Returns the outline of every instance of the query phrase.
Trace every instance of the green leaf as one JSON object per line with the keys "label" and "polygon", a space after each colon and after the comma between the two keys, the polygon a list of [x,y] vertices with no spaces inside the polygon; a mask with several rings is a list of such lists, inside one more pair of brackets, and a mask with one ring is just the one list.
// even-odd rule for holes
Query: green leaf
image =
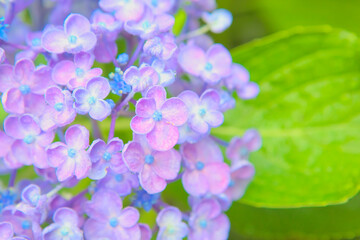
{"label": "green leaf", "polygon": [[242,64],[251,72],[251,79],[260,85],[261,92],[256,100],[242,101],[238,100],[236,109],[228,112],[223,126],[212,132],[229,140],[234,135],[242,135],[247,128],[258,128],[263,138],[263,146],[261,150],[251,155],[250,160],[255,164],[256,172],[254,180],[250,185],[246,194],[241,201],[254,206],[288,208],[286,207],[321,206],[345,202],[360,190],[360,169],[359,148],[360,116],[358,112],[360,105],[360,67],[359,42],[356,36],[348,32],[325,27],[298,28],[258,40],[233,50],[234,61]]}
{"label": "green leaf", "polygon": [[181,32],[186,22],[187,16],[187,15],[184,9],[180,9],[175,15],[175,22],[173,28],[173,32],[175,35],[179,35]]}

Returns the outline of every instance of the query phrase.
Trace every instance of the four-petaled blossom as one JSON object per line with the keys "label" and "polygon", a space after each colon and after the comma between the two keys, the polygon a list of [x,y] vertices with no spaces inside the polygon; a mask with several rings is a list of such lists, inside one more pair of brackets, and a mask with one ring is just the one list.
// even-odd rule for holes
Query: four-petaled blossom
{"label": "four-petaled blossom", "polygon": [[129,85],[131,85],[133,91],[136,92],[141,92],[152,86],[157,84],[159,80],[159,76],[155,69],[150,66],[146,65],[142,65],[138,68],[134,66],[132,66],[125,71],[123,77],[125,82]]}
{"label": "four-petaled blossom", "polygon": [[158,232],[157,240],[168,240],[170,239],[175,240],[179,240],[184,238],[188,233],[188,226],[183,222],[182,221],[182,214],[180,210],[178,208],[174,207],[166,207],[160,211],[156,219],[157,224],[159,227],[159,234]]}
{"label": "four-petaled blossom", "polygon": [[139,187],[139,183],[138,178],[135,174],[131,173],[127,169],[121,172],[115,172],[111,170],[108,171],[105,177],[99,180],[97,184],[97,188],[102,189],[109,189],[114,191],[121,196],[125,196],[129,195],[132,191],[133,189],[137,189]]}
{"label": "four-petaled blossom", "polygon": [[163,60],[167,60],[171,58],[176,50],[177,50],[177,45],[176,45],[174,36],[170,34],[164,34],[148,40],[147,40],[144,45],[143,49],[145,53],[151,56],[154,56]]}
{"label": "four-petaled blossom", "polygon": [[156,150],[161,151],[165,151],[174,147],[178,140],[179,136],[178,126],[180,126],[186,122],[188,118],[188,111],[186,106],[183,101],[175,97],[166,100],[166,92],[164,88],[160,86],[154,86],[148,90],[145,97],[139,100],[136,105],[136,116],[131,121],[130,126],[133,131],[138,134],[146,134],[146,137],[151,147]]}
{"label": "four-petaled blossom", "polygon": [[73,122],[76,116],[76,112],[73,106],[74,100],[71,94],[68,90],[62,90],[58,87],[53,86],[47,89],[45,96],[45,100],[48,106],[44,112],[40,119],[40,126],[44,131],[48,131],[49,129],[53,129],[57,127],[62,127]]}
{"label": "four-petaled blossom", "polygon": [[58,54],[66,52],[71,53],[78,53],[82,51],[86,52],[92,49],[95,45],[97,40],[95,34],[91,30],[91,26],[89,20],[85,17],[79,14],[71,14],[64,20],[64,29],[58,28],[51,28],[44,32],[41,40],[43,48],[49,52]]}
{"label": "four-petaled blossom", "polygon": [[238,137],[233,137],[228,146],[226,152],[227,157],[235,163],[242,160],[248,160],[249,154],[260,149],[262,142],[261,137],[257,130],[253,129],[248,129],[250,130],[247,130],[242,138]]}
{"label": "four-petaled blossom", "polygon": [[91,69],[94,62],[94,56],[88,53],[82,52],[74,55],[74,61],[65,60],[61,61],[54,66],[52,74],[53,79],[57,84],[62,85],[66,85],[69,90],[72,90],[78,87],[85,87],[87,82],[92,78],[100,76],[102,73],[102,68],[95,68]]}
{"label": "four-petaled blossom", "polygon": [[188,45],[181,49],[178,56],[178,60],[180,65],[184,70],[186,72],[195,76],[199,76],[206,82],[210,84],[214,84],[218,83],[221,79],[230,75],[231,71],[232,58],[229,52],[223,45],[219,44],[214,44],[206,52],[201,48],[195,45]]}
{"label": "four-petaled blossom", "polygon": [[221,206],[215,199],[203,199],[200,203],[196,204],[191,213],[189,221],[190,230],[188,238],[190,240],[201,240],[205,239],[212,240],[223,240],[227,239],[229,234],[230,224],[229,220],[226,215],[222,213]]}
{"label": "four-petaled blossom", "polygon": [[76,240],[83,240],[83,234],[79,227],[79,218],[76,212],[70,208],[64,207],[56,210],[53,216],[54,223],[51,224],[44,229],[42,234],[43,240],[63,240],[67,239]]}
{"label": "four-petaled blossom", "polygon": [[123,141],[118,138],[113,138],[106,144],[103,140],[99,139],[95,140],[91,145],[88,151],[91,160],[93,164],[89,177],[96,180],[104,178],[107,172],[107,168],[111,168],[113,171],[121,173],[126,172],[127,169],[122,159],[121,151],[123,147]]}
{"label": "four-petaled blossom", "polygon": [[123,204],[121,198],[114,192],[110,190],[100,190],[94,194],[91,201],[85,204],[84,208],[89,217],[84,226],[84,232],[86,240],[111,239],[123,239],[125,240],[140,239],[140,229],[137,223],[139,219],[139,211],[132,207],[127,207],[123,209]]}
{"label": "four-petaled blossom", "polygon": [[43,95],[48,87],[52,85],[51,76],[51,68],[46,66],[35,67],[32,61],[28,59],[22,59],[16,62],[15,67],[7,64],[0,65],[0,92],[3,92],[2,101],[4,108],[7,112],[19,114],[29,112],[37,114],[41,114],[43,109]]}
{"label": "four-petaled blossom", "polygon": [[91,166],[91,162],[89,158],[88,154],[85,149],[89,146],[89,131],[84,127],[80,125],[73,125],[66,131],[65,136],[65,143],[60,142],[56,142],[50,145],[47,150],[49,165],[56,168],[56,174],[59,181],[64,181],[75,175],[77,179],[80,179],[86,177],[89,171]]}
{"label": "four-petaled blossom", "polygon": [[100,0],[99,2],[99,6],[105,11],[113,13],[114,13],[115,18],[124,22],[133,20],[137,20],[141,18],[143,14],[145,9],[145,5],[142,0],[121,0],[117,1],[109,0]]}
{"label": "four-petaled blossom", "polygon": [[17,140],[15,140],[11,147],[12,154],[11,156],[15,158],[14,160],[24,165],[29,165],[33,164],[39,168],[45,168],[49,167],[47,160],[47,157],[45,149],[53,140],[54,136],[54,132],[52,131],[42,132],[38,124],[35,120],[33,116],[29,114],[25,114],[19,116],[11,115],[6,118],[4,122],[4,130],[7,135]]}
{"label": "four-petaled blossom", "polygon": [[230,181],[230,169],[228,165],[223,162],[223,158],[221,150],[215,142],[209,138],[205,138],[194,144],[184,143],[181,147],[181,151],[184,161],[186,169],[182,177],[182,182],[186,191],[190,194],[196,196],[200,196],[207,193],[216,194],[222,193],[227,187]]}
{"label": "four-petaled blossom", "polygon": [[186,105],[188,109],[189,113],[189,119],[188,121],[190,128],[197,132],[202,134],[207,133],[210,129],[210,127],[218,127],[223,123],[224,119],[222,112],[220,112],[220,103],[221,99],[219,94],[216,90],[208,89],[199,98],[197,94],[193,91],[187,90],[183,92],[178,96]]}
{"label": "four-petaled blossom", "polygon": [[164,190],[166,186],[166,180],[171,180],[176,178],[180,169],[181,157],[179,153],[175,149],[170,149],[166,151],[157,151],[152,149],[147,142],[147,139],[142,135],[138,135],[134,134],[134,140],[125,145],[123,152],[123,158],[130,171],[137,173],[139,173],[139,178],[141,186],[149,193],[151,194],[160,192]]}
{"label": "four-petaled blossom", "polygon": [[86,84],[86,88],[80,87],[74,90],[73,95],[75,102],[74,106],[78,114],[85,114],[89,113],[90,117],[96,120],[101,121],[105,119],[106,117],[110,115],[111,111],[111,107],[107,101],[103,100],[110,92],[110,85],[107,79],[101,77],[97,77],[92,79]]}
{"label": "four-petaled blossom", "polygon": [[259,91],[259,87],[256,83],[252,82],[249,81],[250,77],[249,73],[244,67],[239,64],[233,64],[231,68],[231,75],[228,77],[224,79],[224,83],[227,88],[231,91],[236,91],[239,97],[246,100],[246,99],[250,99],[254,98],[258,95]]}

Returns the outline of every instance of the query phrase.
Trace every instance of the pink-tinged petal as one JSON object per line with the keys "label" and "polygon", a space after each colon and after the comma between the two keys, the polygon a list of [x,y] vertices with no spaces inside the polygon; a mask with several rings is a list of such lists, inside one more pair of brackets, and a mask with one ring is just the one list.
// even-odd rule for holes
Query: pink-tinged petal
{"label": "pink-tinged petal", "polygon": [[222,192],[228,187],[230,180],[230,169],[228,165],[224,163],[208,163],[203,170],[205,176],[206,176],[209,186],[209,191],[213,194],[218,194]]}
{"label": "pink-tinged petal", "polygon": [[194,196],[199,196],[204,194],[208,192],[209,186],[206,178],[201,172],[194,170],[196,171],[185,171],[182,178],[182,182],[185,190],[190,194]]}
{"label": "pink-tinged petal", "polygon": [[188,117],[188,110],[186,105],[185,104],[181,99],[177,98],[171,98],[164,102],[164,103],[161,108],[162,117],[168,122],[176,126],[178,126],[182,125],[187,121]]}
{"label": "pink-tinged petal", "polygon": [[175,146],[177,142],[179,137],[179,133],[178,128],[165,122],[166,121],[161,121],[156,123],[154,128],[151,132],[146,135],[147,141],[148,139],[149,144],[154,150],[163,151],[169,150]]}
{"label": "pink-tinged petal", "polygon": [[96,120],[101,121],[103,120],[110,115],[111,111],[111,107],[108,102],[104,101],[106,100],[98,99],[95,104],[91,106],[89,113],[90,117]]}
{"label": "pink-tinged petal", "polygon": [[211,109],[216,110],[218,109],[220,104],[221,98],[219,94],[216,90],[211,89],[207,89],[201,96],[200,99],[201,105],[205,107],[207,109]]}
{"label": "pink-tinged petal", "polygon": [[195,205],[195,209],[193,210],[196,214],[197,216],[201,216],[207,218],[207,219],[211,219],[215,218],[220,215],[222,211],[221,206],[219,202],[213,198],[209,198],[211,199],[206,199],[200,202],[199,204]]}
{"label": "pink-tinged petal", "polygon": [[9,240],[7,239],[12,239],[14,233],[12,225],[10,222],[1,222],[0,225],[0,239]]}
{"label": "pink-tinged petal", "polygon": [[89,156],[92,162],[95,163],[101,160],[106,149],[106,144],[103,140],[99,139],[96,140],[95,139],[88,150],[89,154]]}
{"label": "pink-tinged petal", "polygon": [[7,64],[2,64],[4,65],[0,65],[0,92],[4,92],[9,89],[9,88],[14,87],[13,74],[13,68],[12,66]]}
{"label": "pink-tinged petal", "polygon": [[124,75],[124,80],[127,84],[132,85],[132,86],[137,85],[140,80],[140,74],[138,68],[134,66],[132,66],[125,70]]}
{"label": "pink-tinged petal", "polygon": [[67,34],[70,35],[80,36],[82,34],[90,31],[91,28],[89,20],[85,17],[79,14],[70,14],[65,20],[64,25],[64,29]]}
{"label": "pink-tinged petal", "polygon": [[181,157],[179,153],[175,150],[173,149],[169,149],[171,150],[160,152],[155,152],[153,155],[154,159],[155,159],[151,166],[152,166],[153,170],[158,176],[167,180],[171,180],[176,178],[180,170],[181,161]]}
{"label": "pink-tinged petal", "polygon": [[3,132],[4,131],[0,131],[0,146],[1,144],[0,153],[0,157],[4,157],[11,149],[11,145],[13,144],[14,140]]}
{"label": "pink-tinged petal", "polygon": [[35,69],[35,67],[32,61],[28,59],[20,59],[16,64],[14,70],[14,74],[16,78],[20,79],[23,84],[28,84],[31,82],[33,73]]}
{"label": "pink-tinged petal", "polygon": [[115,153],[119,153],[122,149],[124,145],[122,140],[116,137],[112,139],[108,142],[107,151],[113,154]]}
{"label": "pink-tinged petal", "polygon": [[148,90],[146,94],[146,98],[151,98],[155,100],[156,105],[156,109],[160,109],[164,102],[165,102],[166,98],[166,93],[165,89],[161,86],[153,86]]}
{"label": "pink-tinged petal", "polygon": [[23,96],[18,88],[11,88],[2,95],[2,101],[5,111],[12,113],[21,114],[25,112],[25,109],[24,96]]}
{"label": "pink-tinged petal", "polygon": [[52,69],[51,67],[47,66],[38,66],[34,72],[32,78],[30,83],[29,81],[29,85],[32,93],[42,95],[44,94],[48,87],[53,86],[54,84],[51,77]]}
{"label": "pink-tinged petal", "polygon": [[4,130],[7,135],[16,139],[22,139],[26,136],[26,132],[24,132],[20,124],[20,122],[17,116],[13,115],[11,115],[7,117],[4,122]]}
{"label": "pink-tinged petal", "polygon": [[64,60],[56,64],[54,68],[53,67],[52,77],[55,83],[62,85],[67,85],[70,79],[74,78],[75,76],[75,66],[73,62],[68,60]]}
{"label": "pink-tinged petal", "polygon": [[151,166],[147,164],[145,164],[141,172],[140,173],[139,178],[141,186],[150,194],[153,194],[158,193],[164,190],[166,186],[166,181],[162,178],[160,177],[153,171]]}
{"label": "pink-tinged petal", "polygon": [[130,123],[130,126],[133,131],[138,134],[146,134],[150,132],[154,129],[155,123],[154,119],[152,118],[145,118],[137,116],[133,117]]}
{"label": "pink-tinged petal", "polygon": [[209,125],[205,122],[203,118],[198,115],[196,115],[189,118],[189,126],[196,132],[203,134],[207,133],[209,130]]}
{"label": "pink-tinged petal", "polygon": [[156,222],[160,227],[165,226],[165,227],[170,224],[176,224],[181,222],[182,218],[182,214],[180,210],[178,208],[170,206],[171,207],[167,207],[161,210],[156,219]]}
{"label": "pink-tinged petal", "polygon": [[99,3],[100,8],[101,8],[105,11],[107,12],[111,12],[117,9],[118,7],[119,9],[119,2],[118,2],[111,0],[100,0]]}
{"label": "pink-tinged petal", "polygon": [[20,162],[19,162],[17,158],[15,158],[15,157],[11,152],[7,154],[4,158],[4,162],[6,166],[7,167],[11,169],[15,169],[23,166],[24,165]]}
{"label": "pink-tinged petal", "polygon": [[203,119],[212,127],[217,127],[221,125],[223,123],[224,119],[223,113],[218,111],[208,111],[205,115]]}
{"label": "pink-tinged petal", "polygon": [[[96,58],[97,61],[101,63],[107,63],[112,61],[112,59],[116,58],[117,51],[117,47],[116,43],[111,41],[112,42],[101,40],[103,39],[98,39],[97,43],[94,49],[94,54]],[[105,48],[108,51],[104,51]]]}
{"label": "pink-tinged petal", "polygon": [[58,181],[62,182],[68,179],[74,175],[75,167],[75,160],[71,158],[69,158],[59,166],[56,171],[56,174]]}
{"label": "pink-tinged petal", "polygon": [[20,126],[24,132],[24,133],[29,134],[37,135],[40,134],[41,130],[37,123],[34,119],[32,115],[28,114],[25,114],[19,117],[19,122]]}
{"label": "pink-tinged petal", "polygon": [[228,239],[229,235],[230,227],[230,222],[228,218],[225,214],[222,214],[216,218],[212,220],[211,224],[212,225],[208,227],[211,229],[211,233],[212,239],[224,239],[222,240]]}
{"label": "pink-tinged petal", "polygon": [[80,42],[82,47],[82,51],[88,51],[94,48],[96,44],[97,40],[96,36],[95,34],[91,32],[89,32],[82,34],[79,38],[79,42]]}
{"label": "pink-tinged petal", "polygon": [[200,47],[194,46],[187,46],[182,49],[181,50],[178,56],[178,61],[180,65],[186,72],[191,74],[198,77],[205,67],[206,63],[207,62],[205,53]]}
{"label": "pink-tinged petal", "polygon": [[[159,80],[159,75],[153,67],[147,66],[141,66],[139,72],[141,76],[141,79],[136,81],[138,81],[137,85],[136,83],[136,88],[132,89],[135,91],[134,89],[136,89],[136,91],[143,91],[147,89],[147,88],[155,85],[158,84]],[[148,98],[150,98],[149,95]]]}
{"label": "pink-tinged petal", "polygon": [[74,107],[76,108],[77,113],[81,114],[85,114],[89,112],[90,110],[90,104],[88,103],[88,99],[90,96],[89,92],[85,89],[80,87],[80,88],[75,89],[73,92],[73,94],[75,101]]}
{"label": "pink-tinged petal", "polygon": [[46,147],[50,144],[51,144],[54,139],[55,135],[55,132],[51,130],[46,132],[45,132],[37,136],[36,142],[39,146]]}
{"label": "pink-tinged petal", "polygon": [[254,167],[250,162],[246,161],[239,161],[239,162],[234,164],[234,165],[231,169],[231,175],[233,179],[242,179],[242,180],[246,179],[250,179],[254,176],[255,172],[255,168]]}
{"label": "pink-tinged petal", "polygon": [[138,210],[132,207],[127,207],[123,209],[119,217],[118,218],[119,223],[122,227],[127,228],[133,227],[138,221],[140,216]]}
{"label": "pink-tinged petal", "polygon": [[42,46],[46,51],[54,53],[61,53],[65,52],[65,49],[68,43],[68,40],[66,34],[61,30],[56,29],[52,30],[46,31],[42,37],[41,42],[42,42]]}
{"label": "pink-tinged petal", "polygon": [[141,239],[139,240],[151,240],[152,234],[152,232],[149,226],[145,224],[138,224],[141,232]]}
{"label": "pink-tinged petal", "polygon": [[250,151],[255,151],[259,150],[262,144],[262,141],[261,136],[257,130],[253,129],[250,129],[246,131],[243,137],[243,140],[246,144]]}
{"label": "pink-tinged petal", "polygon": [[129,21],[135,21],[139,20],[142,16],[145,10],[145,6],[143,2],[140,0],[133,0],[131,1],[126,3],[119,8],[117,10],[115,14],[116,19],[120,20],[124,22]]}
{"label": "pink-tinged petal", "polygon": [[136,104],[136,108],[135,112],[137,116],[145,118],[151,118],[153,114],[156,110],[156,103],[154,99],[150,98],[143,98],[139,100],[138,100]]}
{"label": "pink-tinged petal", "polygon": [[110,166],[112,170],[118,173],[122,173],[127,171],[128,170],[127,167],[124,162],[122,158],[122,154],[120,152],[118,153],[113,154],[111,159],[110,162],[111,165]]}
{"label": "pink-tinged petal", "polygon": [[77,149],[78,150],[87,148],[89,145],[89,131],[83,126],[77,124],[72,126],[66,131],[65,136],[65,138],[67,145],[71,148]]}
{"label": "pink-tinged petal", "polygon": [[18,160],[16,161],[20,162],[25,165],[29,165],[33,164],[33,160],[32,149],[30,149],[34,146],[29,146],[24,142],[20,140],[16,140],[12,146],[11,149],[13,156]]}
{"label": "pink-tinged petal", "polygon": [[82,150],[77,152],[76,157],[75,175],[77,179],[80,179],[85,178],[91,167],[91,161],[90,161],[88,153]]}
{"label": "pink-tinged petal", "polygon": [[34,166],[41,169],[49,168],[48,159],[48,157],[44,147],[37,145],[36,145],[32,148],[33,162]]}
{"label": "pink-tinged petal", "polygon": [[194,105],[198,105],[200,102],[199,97],[195,92],[188,90],[186,90],[182,92],[178,97],[179,98],[185,103],[188,108],[189,108]]}
{"label": "pink-tinged petal", "polygon": [[45,95],[45,100],[50,106],[54,106],[57,103],[64,103],[65,101],[65,97],[62,91],[59,87],[51,87],[47,89]]}
{"label": "pink-tinged petal", "polygon": [[97,220],[106,222],[108,224],[107,220],[113,217],[117,217],[121,215],[122,207],[123,206],[121,198],[118,196],[116,192],[109,190],[102,189],[98,191],[92,196],[92,197],[91,201],[86,203],[84,207],[85,212],[89,215],[90,218],[97,219]]}
{"label": "pink-tinged petal", "polygon": [[139,143],[141,147],[142,148],[145,155],[144,156],[152,153],[153,151],[153,150],[149,144],[148,143],[148,139],[147,141],[146,135],[134,134],[133,135],[133,141]]}
{"label": "pink-tinged petal", "polygon": [[241,88],[237,90],[237,93],[240,98],[245,99],[245,100],[254,98],[258,95],[260,90],[258,84],[257,84],[253,82],[250,82],[246,84]]}
{"label": "pink-tinged petal", "polygon": [[230,54],[229,52],[223,45],[219,44],[214,44],[207,52],[207,57],[208,61],[212,66],[213,67],[212,71],[222,77],[225,77],[231,74],[232,59]]}
{"label": "pink-tinged petal", "polygon": [[94,56],[86,52],[82,52],[77,54],[74,56],[74,62],[76,66],[76,67],[80,68],[84,70],[89,70],[92,66],[94,62],[95,59]]}
{"label": "pink-tinged petal", "polygon": [[155,20],[157,25],[158,25],[160,33],[161,32],[165,32],[171,29],[173,26],[175,22],[175,18],[172,16],[168,14],[162,14],[157,16],[156,15],[156,20]]}
{"label": "pink-tinged petal", "polygon": [[74,227],[78,226],[78,215],[73,209],[65,207],[61,207],[63,208],[58,208],[55,212],[53,218],[54,222],[61,224],[69,224],[69,225]]}
{"label": "pink-tinged petal", "polygon": [[50,145],[47,150],[48,161],[50,166],[54,167],[58,167],[59,166],[66,161],[68,157],[67,148],[65,144],[60,142],[57,142]]}
{"label": "pink-tinged petal", "polygon": [[89,79],[96,77],[101,76],[102,72],[103,72],[101,68],[92,68],[94,69],[90,69],[86,74],[85,77]]}
{"label": "pink-tinged petal", "polygon": [[130,171],[134,172],[139,173],[143,167],[144,163],[145,155],[143,150],[141,146],[138,142],[130,142],[124,146],[123,153],[123,159]]}
{"label": "pink-tinged petal", "polygon": [[25,112],[31,113],[36,116],[40,116],[44,111],[46,107],[46,104],[43,93],[42,95],[41,95],[29,93],[30,94],[25,95],[23,99],[24,99],[25,108]]}
{"label": "pink-tinged petal", "polygon": [[91,79],[87,84],[86,88],[87,88],[91,95],[92,96],[97,97],[95,98],[103,99],[108,96],[108,95],[110,92],[110,85],[107,79],[106,79],[102,77],[98,77]]}

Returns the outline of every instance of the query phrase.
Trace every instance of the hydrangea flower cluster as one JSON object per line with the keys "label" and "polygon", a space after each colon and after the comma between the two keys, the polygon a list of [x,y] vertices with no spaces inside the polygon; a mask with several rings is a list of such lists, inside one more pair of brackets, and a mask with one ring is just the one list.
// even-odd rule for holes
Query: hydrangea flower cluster
{"label": "hydrangea flower cluster", "polygon": [[[221,33],[229,27],[232,21],[232,14],[224,9],[216,9],[215,0],[83,0],[77,1],[49,0],[15,0],[0,2],[5,14],[0,20],[0,87],[2,107],[6,113],[0,133],[0,175],[10,175],[8,185],[0,187],[0,239],[64,240],[68,239],[165,240],[186,239],[193,240],[220,240],[229,238],[230,222],[225,214],[232,202],[242,197],[248,184],[254,176],[254,167],[248,160],[249,154],[261,148],[261,138],[256,130],[251,129],[227,142],[211,134],[211,129],[221,126],[224,121],[224,113],[235,106],[235,95],[244,100],[256,97],[259,91],[258,85],[250,80],[249,74],[243,66],[232,62],[231,54],[223,45],[213,42],[207,33]],[[164,202],[161,194],[175,182],[180,182],[188,195],[189,207],[184,210]],[[129,137],[115,132],[120,126],[120,119],[129,121]],[[145,211],[155,211],[157,215],[152,224],[143,222],[140,216]],[[178,11],[186,11],[187,21],[179,24],[174,17]],[[29,181],[23,175],[33,169],[37,175]],[[32,26],[19,13],[26,9]],[[174,31],[174,23],[182,28]]]}

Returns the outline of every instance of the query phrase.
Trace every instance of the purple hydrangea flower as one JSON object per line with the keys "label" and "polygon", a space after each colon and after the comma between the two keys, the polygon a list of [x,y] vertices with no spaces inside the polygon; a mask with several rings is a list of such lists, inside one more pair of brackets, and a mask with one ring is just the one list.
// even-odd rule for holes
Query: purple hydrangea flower
{"label": "purple hydrangea flower", "polygon": [[219,111],[220,103],[221,99],[219,94],[216,90],[208,89],[199,98],[197,94],[193,91],[187,90],[183,92],[178,96],[186,105],[188,109],[189,113],[189,120],[188,120],[190,128],[199,133],[206,134],[210,129],[210,127],[216,127],[220,126],[223,122],[224,118],[223,114]]}
{"label": "purple hydrangea flower", "polygon": [[146,134],[146,137],[151,147],[156,150],[161,151],[165,151],[174,147],[178,140],[179,136],[179,132],[177,127],[182,125],[187,121],[188,115],[187,108],[183,101],[178,98],[171,98],[166,101],[166,92],[164,88],[160,86],[154,86],[148,90],[145,97],[139,100],[136,105],[136,116],[131,121],[130,126],[133,131],[138,134]]}
{"label": "purple hydrangea flower", "polygon": [[188,226],[183,222],[182,221],[182,214],[180,210],[178,208],[174,207],[166,207],[160,211],[156,219],[157,224],[159,227],[159,232],[157,236],[157,240],[182,239],[188,234]]}
{"label": "purple hydrangea flower", "polygon": [[52,84],[51,77],[51,69],[46,66],[35,67],[32,61],[28,59],[23,59],[16,62],[15,67],[7,64],[0,65],[0,92],[3,92],[2,101],[5,111],[13,113],[20,114],[27,112],[36,113],[42,113],[44,104],[42,104],[43,100],[43,95],[48,87]]}
{"label": "purple hydrangea flower", "polygon": [[101,76],[102,72],[102,68],[95,68],[91,69],[94,62],[94,56],[88,53],[82,52],[74,55],[74,62],[67,60],[62,61],[56,64],[54,68],[53,67],[52,77],[55,82],[60,85],[66,85],[70,91],[78,87],[85,87],[87,82],[92,78],[96,77]]}
{"label": "purple hydrangea flower", "polygon": [[188,236],[189,240],[201,240],[205,239],[212,240],[227,240],[230,228],[230,223],[228,217],[222,213],[220,204],[214,199],[205,199],[196,205],[191,213],[189,221],[190,231]]}
{"label": "purple hydrangea flower", "polygon": [[43,48],[48,52],[57,53],[62,53],[66,52],[71,53],[78,53],[82,51],[86,52],[92,49],[95,45],[97,40],[95,34],[91,30],[91,26],[89,20],[85,17],[79,14],[71,14],[64,20],[64,29],[56,28],[51,28],[44,32],[41,40]]}
{"label": "purple hydrangea flower", "polygon": [[227,157],[234,162],[237,162],[243,160],[247,160],[251,151],[252,152],[259,150],[262,144],[261,137],[257,130],[253,129],[248,129],[250,130],[247,130],[242,138],[236,137],[235,137],[231,140],[227,149],[226,152]]}
{"label": "purple hydrangea flower", "polygon": [[143,47],[144,52],[150,56],[154,56],[162,60],[167,60],[171,58],[176,50],[177,50],[177,45],[176,45],[174,36],[172,34],[168,33],[169,34],[163,34],[155,37],[146,41]]}
{"label": "purple hydrangea flower", "polygon": [[89,171],[91,166],[91,162],[89,158],[88,154],[85,149],[89,146],[89,131],[84,127],[80,125],[74,125],[67,129],[65,136],[65,143],[59,142],[54,143],[49,146],[47,150],[49,165],[57,169],[56,174],[59,181],[64,181],[75,175],[77,179],[80,179],[86,177]]}
{"label": "purple hydrangea flower", "polygon": [[104,11],[114,13],[115,18],[124,22],[135,20],[135,21],[141,18],[145,10],[145,5],[142,0],[122,0],[118,1],[108,0],[100,0],[99,5]]}
{"label": "purple hydrangea flower", "polygon": [[137,173],[139,173],[139,178],[141,186],[149,193],[151,194],[160,192],[164,190],[166,186],[166,180],[171,180],[176,178],[179,171],[180,170],[181,158],[180,154],[175,150],[171,149],[164,151],[159,151],[153,150],[147,142],[147,139],[142,135],[138,135],[134,134],[134,140],[125,145],[123,152],[123,158],[130,171]]}
{"label": "purple hydrangea flower", "polygon": [[252,82],[249,81],[250,77],[249,73],[244,67],[239,64],[232,64],[231,71],[231,75],[225,79],[224,78],[224,83],[227,88],[232,91],[235,90],[240,98],[245,99],[250,99],[254,98],[258,95],[259,91],[259,87],[256,83]]}
{"label": "purple hydrangea flower", "polygon": [[127,207],[123,209],[122,199],[114,192],[109,190],[100,190],[94,194],[91,201],[86,204],[84,208],[89,217],[89,219],[85,222],[84,229],[85,238],[89,240],[97,240],[102,238],[115,239],[126,239],[130,240],[135,239],[140,239],[140,229],[137,223],[139,219],[139,213],[134,207]]}
{"label": "purple hydrangea flower", "polygon": [[243,196],[245,192],[247,186],[252,179],[255,173],[255,171],[254,166],[249,162],[244,160],[236,163],[231,167],[231,179],[228,187],[224,193],[224,194],[228,199],[232,201],[237,200]]}
{"label": "purple hydrangea flower", "polygon": [[107,101],[103,100],[110,92],[110,85],[107,79],[101,77],[97,77],[92,79],[86,84],[86,88],[81,87],[74,90],[73,95],[75,102],[74,106],[78,114],[85,114],[89,113],[90,117],[96,120],[101,121],[105,119],[106,117],[110,115],[111,111],[111,107]]}
{"label": "purple hydrangea flower", "polygon": [[175,0],[144,0],[144,1],[146,4],[151,10],[154,14],[159,15],[157,14],[161,14],[171,11],[175,3]]}
{"label": "purple hydrangea flower", "polygon": [[73,98],[68,90],[62,90],[58,87],[51,87],[46,90],[45,96],[45,100],[48,106],[44,112],[40,119],[40,126],[44,131],[48,131],[49,129],[53,129],[57,127],[62,127],[73,122],[76,116],[76,112],[73,106],[74,99]]}
{"label": "purple hydrangea flower", "polygon": [[73,209],[65,207],[56,210],[53,216],[53,223],[48,226],[43,230],[42,237],[43,240],[63,240],[67,239],[76,240],[83,240],[83,234],[79,227],[78,215]]}
{"label": "purple hydrangea flower", "polygon": [[194,143],[198,142],[201,138],[205,136],[205,135],[200,133],[193,130],[190,125],[188,121],[187,123],[179,127],[179,135],[178,144],[182,144],[186,142],[190,143]]}
{"label": "purple hydrangea flower", "polygon": [[224,112],[235,107],[236,103],[235,99],[234,99],[228,91],[224,90],[219,90],[220,98],[220,111]]}
{"label": "purple hydrangea flower", "polygon": [[137,175],[130,173],[126,168],[126,171],[120,172],[120,173],[112,171],[113,170],[108,171],[105,177],[99,180],[97,184],[97,188],[102,189],[109,189],[114,191],[121,196],[125,196],[129,195],[132,191],[132,189],[136,189],[139,187],[139,183]]}
{"label": "purple hydrangea flower", "polygon": [[149,226],[145,224],[139,224],[140,229],[141,233],[141,236],[140,240],[151,240],[152,234],[152,232]]}
{"label": "purple hydrangea flower", "polygon": [[[4,129],[7,135],[17,140],[11,146],[12,155],[15,159],[15,161],[20,163],[24,165],[30,165],[34,164],[37,168],[45,168],[49,167],[47,161],[47,157],[45,149],[53,140],[54,136],[54,131],[42,132],[38,124],[35,120],[33,116],[29,114],[26,114],[18,116],[11,115],[6,118],[4,122]],[[7,160],[11,162],[11,158]]]}
{"label": "purple hydrangea flower", "polygon": [[89,152],[90,160],[92,161],[93,165],[92,169],[90,173],[89,177],[96,180],[104,178],[107,172],[108,167],[109,168],[116,172],[122,173],[127,171],[127,168],[122,159],[121,151],[123,147],[123,141],[118,138],[113,138],[106,144],[103,140],[99,139],[95,140],[91,145],[88,151]]}
{"label": "purple hydrangea flower", "polygon": [[216,194],[220,194],[226,189],[230,181],[230,168],[223,160],[222,152],[216,143],[209,138],[205,138],[194,144],[184,143],[181,147],[181,151],[184,161],[186,169],[182,177],[182,182],[185,189],[190,195],[199,196],[207,193]]}
{"label": "purple hydrangea flower", "polygon": [[174,24],[175,20],[173,16],[166,14],[154,15],[150,10],[146,10],[142,18],[136,21],[131,21],[125,22],[124,28],[130,34],[138,36],[143,39],[148,39],[152,38],[160,33],[166,32],[170,30]]}
{"label": "purple hydrangea flower", "polygon": [[142,208],[146,211],[150,211],[152,209],[153,205],[157,203],[160,197],[160,193],[152,194],[150,194],[146,191],[142,189],[141,189],[135,192],[132,203],[133,205],[134,206],[138,208]]}
{"label": "purple hydrangea flower", "polygon": [[141,92],[152,86],[157,84],[159,80],[159,76],[155,69],[147,65],[141,65],[140,68],[133,66],[127,69],[124,73],[124,80],[127,84],[132,86],[132,90],[135,92]]}
{"label": "purple hydrangea flower", "polygon": [[186,72],[195,76],[200,77],[206,82],[210,84],[214,84],[218,83],[221,79],[230,75],[231,71],[232,58],[229,52],[223,45],[219,44],[214,44],[206,52],[201,48],[195,45],[188,45],[183,48],[180,52],[178,56],[178,61],[180,65],[184,70]]}
{"label": "purple hydrangea flower", "polygon": [[26,240],[26,238],[20,237],[14,237],[14,232],[12,224],[9,222],[0,222],[0,239],[3,240]]}
{"label": "purple hydrangea flower", "polygon": [[203,13],[202,18],[203,19],[205,23],[207,23],[210,28],[211,31],[215,33],[220,33],[224,31],[231,25],[233,18],[231,12],[225,9],[217,9],[211,13],[206,13],[208,12]]}
{"label": "purple hydrangea flower", "polygon": [[175,75],[176,75],[175,71],[174,71],[170,69],[166,69],[165,62],[157,59],[152,62],[151,67],[153,67],[158,74],[159,76],[159,80],[158,85],[160,85],[164,87],[166,87],[172,84],[175,80]]}

